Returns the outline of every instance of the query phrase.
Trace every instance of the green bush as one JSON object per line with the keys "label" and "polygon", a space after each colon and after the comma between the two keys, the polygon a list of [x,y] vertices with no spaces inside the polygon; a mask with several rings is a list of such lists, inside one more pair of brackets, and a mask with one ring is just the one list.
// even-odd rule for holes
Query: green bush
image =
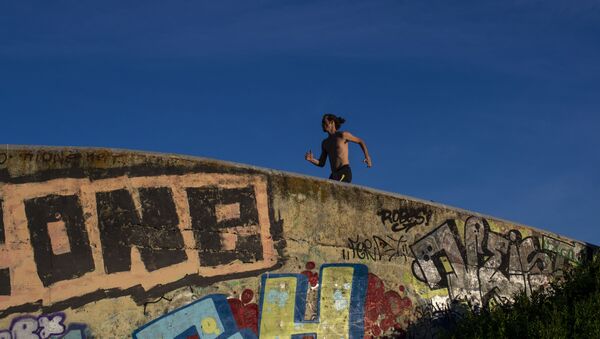
{"label": "green bush", "polygon": [[522,292],[514,297],[514,303],[510,304],[497,306],[477,312],[469,309],[463,314],[463,318],[457,321],[452,329],[442,334],[442,338],[600,338],[600,256],[596,255],[591,261],[580,265],[566,272],[563,278],[556,281],[546,287],[533,292],[529,298]]}

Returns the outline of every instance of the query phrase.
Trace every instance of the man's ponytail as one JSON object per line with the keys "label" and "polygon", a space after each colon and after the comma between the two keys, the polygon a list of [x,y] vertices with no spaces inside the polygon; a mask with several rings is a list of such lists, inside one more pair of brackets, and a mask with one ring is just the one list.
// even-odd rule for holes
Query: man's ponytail
{"label": "man's ponytail", "polygon": [[328,121],[333,121],[335,124],[336,129],[339,129],[344,122],[346,121],[344,118],[336,116],[337,115],[326,113],[328,114],[324,114],[323,118],[323,122]]}

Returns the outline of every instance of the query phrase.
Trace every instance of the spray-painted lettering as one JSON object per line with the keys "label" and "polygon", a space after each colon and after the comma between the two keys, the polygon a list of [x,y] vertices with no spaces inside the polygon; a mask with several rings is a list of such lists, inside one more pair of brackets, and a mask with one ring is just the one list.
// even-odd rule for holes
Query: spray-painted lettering
{"label": "spray-painted lettering", "polygon": [[376,213],[381,219],[382,224],[391,227],[392,232],[398,232],[403,231],[407,232],[412,228],[418,225],[428,225],[434,212],[430,209],[425,207],[404,207],[392,210],[386,209],[381,209]]}
{"label": "spray-painted lettering", "polygon": [[523,238],[519,230],[512,230],[505,234],[501,234],[491,231],[488,223],[484,218],[470,217],[464,225],[464,244],[460,236],[457,225],[453,220],[449,220],[410,246],[415,258],[412,266],[415,277],[428,284],[431,289],[447,288],[450,300],[459,300],[468,301],[475,305],[486,305],[491,301],[505,303],[510,300],[511,294],[518,290],[525,290],[528,294],[535,288],[548,282],[552,275],[563,270],[564,261],[556,260],[557,256],[541,247],[538,238],[534,236]]}
{"label": "spray-painted lettering", "polygon": [[78,324],[74,323],[67,326],[65,323],[66,317],[64,313],[55,313],[53,314],[35,316],[27,315],[18,317],[12,320],[10,328],[4,330],[0,330],[0,339],[56,339],[60,338],[65,339],[86,339],[86,326],[82,324]]}
{"label": "spray-painted lettering", "polygon": [[355,239],[349,238],[347,244],[348,249],[342,249],[342,258],[346,260],[355,259],[364,259],[376,261],[386,260],[392,262],[390,261],[401,258],[403,258],[406,263],[409,252],[407,241],[405,235],[397,236],[392,236],[388,235],[383,237],[377,236],[372,236],[371,238],[361,239],[357,235]]}
{"label": "spray-painted lettering", "polygon": [[[412,307],[411,300],[395,291],[386,291],[383,281],[373,274],[369,274],[366,266],[359,264],[323,264],[318,274],[319,280],[313,287],[305,274],[263,274],[258,309],[256,304],[250,303],[254,294],[251,290],[245,290],[240,299],[234,298],[227,299],[224,295],[212,294],[156,319],[134,331],[132,336],[136,339],[151,338],[248,338],[262,337],[282,339],[309,336],[321,338],[362,338],[366,335],[372,336],[401,331],[401,323],[406,311]],[[317,296],[316,305],[311,305],[313,296]],[[307,269],[315,267],[307,264]],[[400,286],[401,294],[405,287]]]}
{"label": "spray-painted lettering", "polygon": [[141,302],[155,286],[160,286],[163,293],[168,284],[188,280],[195,282],[206,277],[224,276],[228,274],[261,270],[273,266],[277,261],[271,231],[266,179],[257,175],[209,174],[196,174],[147,177],[122,177],[96,180],[67,178],[51,180],[39,183],[7,184],[0,186],[0,311],[0,316],[11,313],[14,307],[41,300],[44,307],[78,297],[79,302],[85,303],[83,296],[89,295],[94,300],[93,291],[102,290],[118,295],[131,294]]}

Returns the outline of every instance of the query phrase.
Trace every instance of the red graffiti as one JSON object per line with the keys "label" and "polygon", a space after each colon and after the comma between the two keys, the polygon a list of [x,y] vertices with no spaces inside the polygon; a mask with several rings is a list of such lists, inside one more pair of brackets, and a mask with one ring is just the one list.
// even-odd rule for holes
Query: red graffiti
{"label": "red graffiti", "polygon": [[254,293],[251,289],[246,289],[242,292],[241,299],[236,298],[232,298],[228,299],[228,302],[234,317],[238,326],[238,328],[242,329],[246,328],[251,330],[258,335],[258,321],[259,309],[257,303],[250,303],[254,297]]}
{"label": "red graffiti", "polygon": [[[407,297],[402,297],[397,291],[385,291],[385,285],[381,279],[375,274],[369,273],[368,280],[368,286],[364,309],[365,315],[365,338],[378,337],[389,331],[394,330],[397,335],[403,335],[402,315],[411,308],[412,304],[411,300]],[[401,285],[398,290],[404,295],[405,287]]]}
{"label": "red graffiti", "polygon": [[308,262],[305,266],[306,270],[301,272],[301,274],[305,275],[307,278],[311,287],[315,287],[318,285],[319,279],[319,274],[311,271],[312,270],[316,267],[315,263],[311,261],[312,262]]}

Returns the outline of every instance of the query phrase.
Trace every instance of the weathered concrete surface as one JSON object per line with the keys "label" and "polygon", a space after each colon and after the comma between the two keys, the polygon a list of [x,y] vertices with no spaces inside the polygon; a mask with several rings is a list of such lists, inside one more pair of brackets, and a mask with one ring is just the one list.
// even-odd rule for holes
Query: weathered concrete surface
{"label": "weathered concrete surface", "polygon": [[520,289],[529,291],[561,275],[563,270],[587,258],[593,249],[590,245],[536,229],[450,207],[361,187],[218,161],[180,156],[116,150],[6,146],[0,153],[0,338],[46,338],[52,336],[114,338],[251,338],[256,336],[288,338],[296,334],[317,334],[320,338],[378,336],[401,332],[409,328],[428,333],[418,318],[450,307],[452,299],[479,305],[509,302],[512,294]]}

